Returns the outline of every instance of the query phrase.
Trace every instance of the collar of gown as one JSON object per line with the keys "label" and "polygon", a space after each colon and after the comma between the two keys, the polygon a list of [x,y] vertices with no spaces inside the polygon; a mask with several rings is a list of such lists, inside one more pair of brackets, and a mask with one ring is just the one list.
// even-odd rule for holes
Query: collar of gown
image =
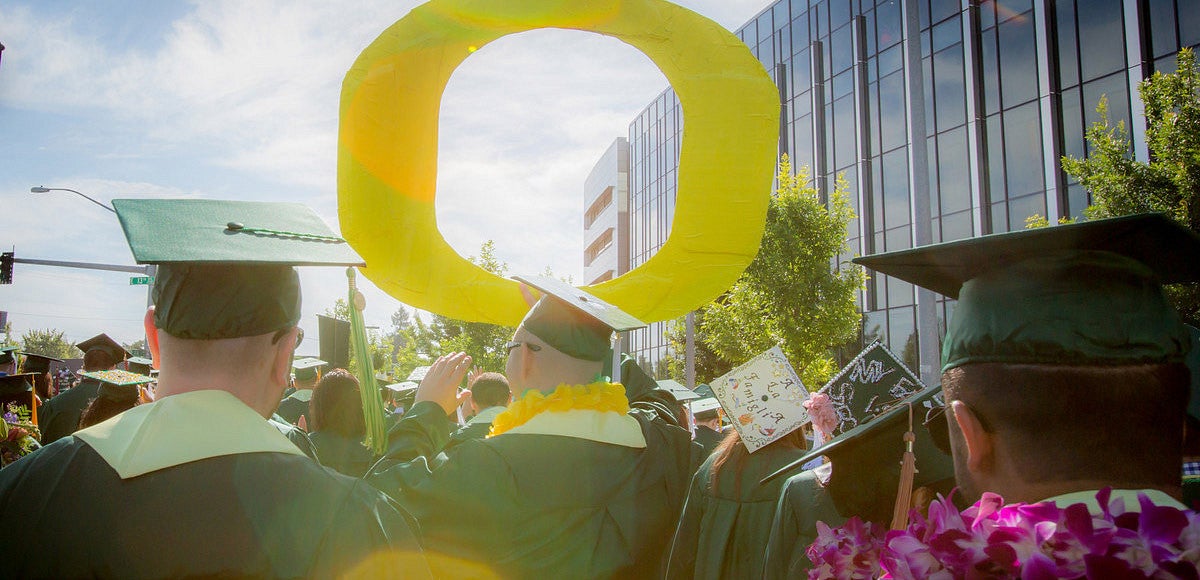
{"label": "collar of gown", "polygon": [[467,425],[472,425],[480,423],[492,423],[496,416],[505,411],[507,407],[501,406],[492,406],[482,410],[473,417],[467,423]]}
{"label": "collar of gown", "polygon": [[264,418],[226,390],[202,390],[167,396],[153,403],[140,405],[101,423],[77,432],[73,435],[90,446],[125,480],[177,465],[220,456],[260,452],[286,453],[303,456],[302,452]]}
{"label": "collar of gown", "polygon": [[546,411],[532,417],[525,423],[504,432],[501,436],[512,434],[535,434],[571,437],[634,448],[646,448],[646,441],[640,425],[635,418],[627,414],[583,409],[576,409],[560,412]]}
{"label": "collar of gown", "polygon": [[[1110,502],[1119,498],[1123,500],[1127,512],[1136,512],[1140,510],[1138,496],[1140,494],[1145,494],[1154,505],[1170,507],[1178,509],[1188,509],[1183,503],[1162,491],[1154,489],[1112,489],[1110,497]],[[1061,508],[1078,503],[1085,503],[1092,514],[1103,513],[1096,499],[1097,490],[1084,490],[1055,496],[1042,500],[1053,502]]]}

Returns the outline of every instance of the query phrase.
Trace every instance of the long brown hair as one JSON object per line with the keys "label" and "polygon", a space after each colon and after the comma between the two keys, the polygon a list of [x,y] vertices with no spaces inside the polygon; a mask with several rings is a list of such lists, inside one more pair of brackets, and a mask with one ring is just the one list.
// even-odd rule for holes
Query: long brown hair
{"label": "long brown hair", "polygon": [[[708,485],[710,489],[715,489],[719,477],[726,467],[732,468],[735,473],[740,473],[750,453],[742,441],[740,435],[736,429],[730,428],[729,432],[713,451],[713,460],[709,472]],[[787,435],[767,445],[764,449],[778,447],[787,447],[799,449],[807,449],[806,432],[809,426],[805,425],[793,431]],[[740,494],[740,479],[735,482],[735,493]]]}

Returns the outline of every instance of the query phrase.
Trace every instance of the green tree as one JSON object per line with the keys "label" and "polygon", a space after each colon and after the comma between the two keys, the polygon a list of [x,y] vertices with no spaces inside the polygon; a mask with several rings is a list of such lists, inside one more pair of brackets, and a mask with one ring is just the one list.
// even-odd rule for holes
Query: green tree
{"label": "green tree", "polygon": [[[708,346],[706,340],[707,336],[701,323],[703,311],[696,313],[696,322],[694,326],[695,369],[696,384],[710,383],[716,378],[726,373],[735,366],[732,362],[722,358]],[[686,376],[686,323],[684,318],[679,318],[668,325],[667,338],[672,354],[665,359],[668,376],[683,383]]]}
{"label": "green tree", "polygon": [[21,340],[21,347],[22,351],[61,359],[82,357],[82,353],[69,341],[64,338],[64,331],[53,329],[40,330],[36,329],[23,334]]}
{"label": "green tree", "polygon": [[0,344],[0,346],[6,347],[11,346],[20,346],[18,342],[12,337],[12,326],[11,322],[6,322],[3,328],[3,340]]}
{"label": "green tree", "polygon": [[770,201],[765,232],[758,256],[726,294],[701,309],[696,326],[705,346],[728,364],[738,364],[776,345],[780,345],[808,388],[817,388],[826,382],[837,369],[832,350],[855,338],[861,317],[855,304],[855,294],[864,284],[865,276],[860,266],[835,263],[840,253],[847,251],[847,227],[855,217],[849,202],[846,180],[840,178],[826,205],[822,203],[818,190],[811,185],[807,167],[794,176],[789,159],[785,155],[779,163],[778,188]]}
{"label": "green tree", "polygon": [[[427,345],[429,355],[431,359],[446,353],[460,351],[471,355],[475,365],[481,366],[484,370],[503,372],[507,356],[504,345],[512,336],[515,331],[514,327],[504,326],[478,322],[468,322],[434,314],[427,329],[428,337],[422,337],[417,333],[418,350]],[[481,245],[479,255],[467,258],[473,263],[487,271],[500,276],[507,276],[509,265],[495,256],[495,243],[489,239]]]}
{"label": "green tree", "polygon": [[[1111,124],[1108,117],[1106,100],[1102,98],[1097,109],[1101,119],[1086,131],[1089,152],[1086,160],[1067,156],[1062,159],[1063,170],[1091,192],[1093,205],[1085,211],[1088,218],[1102,218],[1146,212],[1164,212],[1200,235],[1200,73],[1193,50],[1183,49],[1177,55],[1177,71],[1169,74],[1157,73],[1138,84],[1139,94],[1145,109],[1147,146],[1150,154],[1149,163],[1132,159],[1128,132],[1123,123]],[[1167,293],[1185,320],[1194,325],[1200,324],[1200,284],[1168,286]]]}

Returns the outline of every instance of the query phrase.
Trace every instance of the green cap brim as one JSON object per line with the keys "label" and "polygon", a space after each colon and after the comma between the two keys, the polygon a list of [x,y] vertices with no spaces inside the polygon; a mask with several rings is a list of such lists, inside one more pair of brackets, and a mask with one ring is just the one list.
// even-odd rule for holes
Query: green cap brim
{"label": "green cap brim", "polygon": [[194,339],[233,338],[271,333],[297,324],[300,314],[299,278],[293,266],[362,266],[363,261],[344,240],[334,234],[312,210],[300,204],[188,199],[113,200],[119,220],[137,262],[160,264],[151,295],[156,306],[155,323],[161,329],[176,337]]}
{"label": "green cap brim", "polygon": [[866,267],[958,299],[943,342],[942,371],[972,363],[1088,365],[1157,364],[1181,361],[1191,347],[1191,339],[1163,294],[1161,284],[1200,281],[1200,237],[1161,214],[1146,214],[993,235],[855,259]]}
{"label": "green cap brim", "polygon": [[575,358],[592,361],[604,361],[611,355],[611,339],[613,332],[622,332],[646,326],[643,322],[616,307],[584,291],[550,277],[524,277],[518,276],[514,278],[544,293],[521,322],[521,326],[556,350]]}

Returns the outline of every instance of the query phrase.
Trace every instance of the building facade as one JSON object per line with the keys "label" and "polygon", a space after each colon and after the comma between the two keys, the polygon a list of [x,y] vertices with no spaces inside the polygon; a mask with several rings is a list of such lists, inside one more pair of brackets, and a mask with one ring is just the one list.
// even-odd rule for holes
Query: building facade
{"label": "building facade", "polygon": [[585,181],[584,190],[584,281],[589,285],[604,282],[629,271],[629,180],[628,176],[629,154],[628,141],[621,136],[613,142],[597,162]]}
{"label": "building facade", "polygon": [[[826,193],[842,174],[858,218],[848,231],[850,247],[842,262],[850,257],[1024,228],[1029,216],[1078,217],[1090,201],[1088,193],[1061,171],[1060,156],[1085,156],[1085,128],[1098,119],[1097,105],[1105,98],[1109,117],[1128,126],[1137,158],[1146,159],[1145,126],[1136,84],[1157,70],[1173,72],[1178,49],[1200,45],[1200,0],[781,0],[770,5],[736,32],[779,85],[782,101],[780,152],[809,167],[816,186]],[[676,95],[668,88],[630,123],[630,267],[644,263],[668,237],[673,214],[683,119]],[[954,302],[938,297],[923,326],[918,324],[917,292],[911,284],[874,274],[858,299],[864,315],[859,347],[879,338],[912,366],[936,366],[937,361],[919,361],[918,334],[935,347]],[[664,322],[630,334],[632,353],[651,370],[667,352]],[[909,21],[919,30],[920,67],[910,67],[905,31]]]}

